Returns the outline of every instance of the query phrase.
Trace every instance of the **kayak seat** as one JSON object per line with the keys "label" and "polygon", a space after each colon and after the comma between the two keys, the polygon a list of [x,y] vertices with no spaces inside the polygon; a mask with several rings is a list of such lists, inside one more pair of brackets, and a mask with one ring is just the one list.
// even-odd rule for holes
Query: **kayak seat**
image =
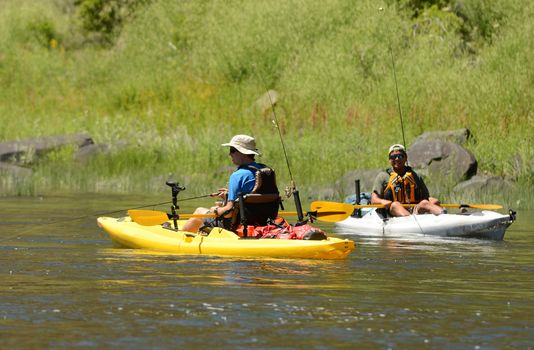
{"label": "kayak seat", "polygon": [[249,194],[239,194],[238,201],[234,205],[234,209],[232,217],[232,227],[234,231],[239,225],[243,225],[243,232],[247,232],[247,226],[265,226],[269,223],[275,220],[278,215],[278,211],[282,203],[280,195],[277,193],[271,193],[265,194],[251,193]]}

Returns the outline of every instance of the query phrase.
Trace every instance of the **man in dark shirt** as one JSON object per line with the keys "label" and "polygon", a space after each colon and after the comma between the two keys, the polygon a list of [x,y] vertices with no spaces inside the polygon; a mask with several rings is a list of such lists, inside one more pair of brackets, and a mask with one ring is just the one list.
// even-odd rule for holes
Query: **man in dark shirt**
{"label": "man in dark shirt", "polygon": [[[389,147],[389,160],[392,167],[380,173],[375,179],[371,196],[371,204],[383,204],[388,212],[391,216],[407,216],[411,214],[420,214],[425,213],[440,214],[444,212],[437,199],[429,196],[429,192],[423,180],[415,172],[412,168],[406,165],[407,161],[407,154],[403,145],[396,144]],[[417,204],[412,207],[404,207],[403,204]]]}

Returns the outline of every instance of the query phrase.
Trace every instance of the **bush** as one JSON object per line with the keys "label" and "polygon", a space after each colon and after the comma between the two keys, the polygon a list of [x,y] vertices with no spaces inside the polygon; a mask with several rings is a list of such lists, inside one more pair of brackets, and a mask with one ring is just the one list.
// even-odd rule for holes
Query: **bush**
{"label": "bush", "polygon": [[119,34],[123,24],[126,20],[132,17],[139,5],[148,3],[151,0],[76,0],[75,4],[78,8],[78,15],[81,21],[82,28],[86,33],[95,35],[100,40],[105,43],[111,43],[115,37]]}

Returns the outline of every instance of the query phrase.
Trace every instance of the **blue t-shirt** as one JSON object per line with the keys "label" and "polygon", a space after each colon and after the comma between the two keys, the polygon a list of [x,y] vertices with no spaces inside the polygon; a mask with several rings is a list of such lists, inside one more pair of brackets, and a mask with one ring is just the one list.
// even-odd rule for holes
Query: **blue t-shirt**
{"label": "blue t-shirt", "polygon": [[[250,193],[253,189],[255,185],[255,171],[245,167],[239,168],[230,176],[228,190],[228,201],[236,201],[240,192],[244,194]],[[257,168],[262,168],[265,166],[254,162],[247,164]]]}

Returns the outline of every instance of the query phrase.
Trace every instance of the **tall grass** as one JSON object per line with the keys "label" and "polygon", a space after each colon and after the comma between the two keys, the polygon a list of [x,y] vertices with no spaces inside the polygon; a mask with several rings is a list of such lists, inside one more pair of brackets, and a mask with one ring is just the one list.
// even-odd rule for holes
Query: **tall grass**
{"label": "tall grass", "polygon": [[259,108],[254,102],[269,89],[275,89],[281,97],[275,109],[295,181],[303,192],[331,184],[350,169],[387,166],[383,151],[401,138],[390,51],[393,53],[408,145],[420,132],[468,127],[475,137],[467,146],[479,160],[479,172],[513,178],[534,193],[530,163],[534,156],[533,140],[534,68],[532,39],[534,4],[517,0],[508,0],[497,3],[481,0],[466,1],[463,10],[475,28],[466,42],[461,22],[446,11],[432,9],[415,21],[406,9],[389,2],[335,0],[203,1],[153,1],[123,27],[114,45],[102,47],[85,42],[74,10],[69,0],[5,0],[0,5],[0,141],[64,133],[87,132],[99,143],[111,144],[111,152],[84,163],[72,162],[74,151],[60,151],[35,164],[31,181],[2,180],[2,193],[29,193],[53,191],[141,192],[162,190],[164,179],[172,174],[194,193],[202,193],[227,180],[229,159],[220,145],[236,133],[254,134],[264,155],[259,159],[275,167],[282,187],[290,181],[277,130],[273,128],[271,111]]}

